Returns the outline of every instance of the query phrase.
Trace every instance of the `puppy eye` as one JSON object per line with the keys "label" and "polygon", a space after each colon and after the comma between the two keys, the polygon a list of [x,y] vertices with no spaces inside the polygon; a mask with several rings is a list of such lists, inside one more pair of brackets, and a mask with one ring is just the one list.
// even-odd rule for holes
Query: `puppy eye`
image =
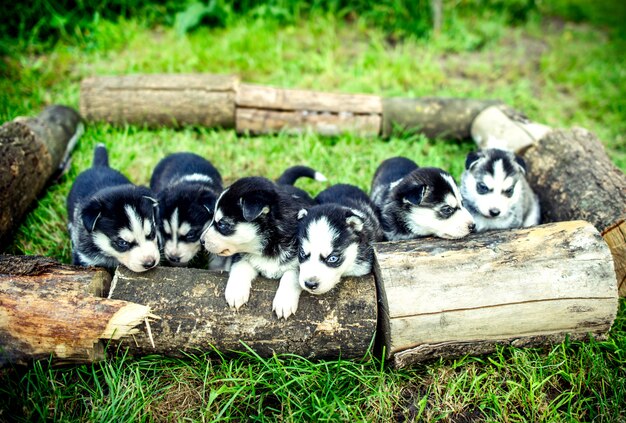
{"label": "puppy eye", "polygon": [[199,239],[199,235],[198,231],[194,230],[190,230],[185,236],[181,237],[180,236],[181,240],[185,240],[188,242],[194,242],[198,240]]}
{"label": "puppy eye", "polygon": [[298,254],[300,261],[302,261],[306,260],[309,256],[311,254],[307,254],[301,246],[298,253]]}
{"label": "puppy eye", "polygon": [[219,232],[222,232],[227,230],[229,226],[223,219],[218,222],[216,222],[216,227]]}
{"label": "puppy eye", "polygon": [[339,257],[336,255],[329,255],[325,260],[328,265],[335,266],[339,264]]}
{"label": "puppy eye", "polygon": [[482,195],[487,193],[490,191],[488,187],[483,183],[482,182],[478,182],[476,186],[477,193]]}
{"label": "puppy eye", "polygon": [[512,197],[514,189],[514,187],[512,187],[508,189],[501,192],[507,197]]}
{"label": "puppy eye", "polygon": [[116,241],[116,245],[120,251],[127,251],[130,247],[130,243],[127,241],[123,239],[119,239]]}
{"label": "puppy eye", "polygon": [[447,218],[451,216],[456,210],[456,209],[450,206],[446,205],[442,207],[441,207],[440,211],[441,215]]}

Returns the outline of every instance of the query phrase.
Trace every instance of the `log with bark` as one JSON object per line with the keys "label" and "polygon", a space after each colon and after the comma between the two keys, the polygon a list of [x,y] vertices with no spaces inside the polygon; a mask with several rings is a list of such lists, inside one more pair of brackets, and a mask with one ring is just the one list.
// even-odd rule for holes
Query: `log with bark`
{"label": "log with bark", "polygon": [[584,339],[590,334],[602,338],[608,332],[617,313],[618,303],[615,274],[609,249],[597,230],[587,222],[575,221],[549,224],[520,230],[484,232],[457,241],[429,238],[406,242],[381,243],[376,245],[379,293],[381,305],[379,333],[388,356],[396,366],[402,367],[433,358],[486,353],[494,350],[497,345],[536,346],[562,341],[567,335],[572,339]]}
{"label": "log with bark", "polygon": [[8,238],[51,178],[56,175],[67,160],[70,153],[83,131],[83,125],[77,112],[68,107],[56,105],[45,108],[39,116],[30,118],[20,117],[0,127],[0,246],[6,246]]}
{"label": "log with bark", "polygon": [[131,339],[126,338],[112,344],[115,348],[122,347],[135,356],[155,353],[173,356],[189,353],[213,351],[214,347],[221,352],[254,350],[259,356],[268,357],[275,353],[291,353],[310,358],[359,358],[365,355],[374,338],[377,321],[376,290],[372,275],[356,278],[345,278],[332,294],[319,296],[303,293],[296,314],[286,319],[277,319],[271,308],[278,282],[258,277],[253,283],[249,302],[238,311],[230,309],[223,295],[228,275],[222,272],[194,269],[161,267],[139,274],[118,267],[113,278],[109,298],[144,304],[160,317],[141,333]]}
{"label": "log with bark", "polygon": [[91,362],[104,358],[105,342],[135,333],[137,324],[143,324],[148,317],[154,317],[147,306],[116,300],[100,298],[110,281],[110,274],[103,269],[66,266],[45,257],[0,255],[0,366],[7,363],[22,364],[38,359],[52,358],[56,364]]}
{"label": "log with bark", "polygon": [[581,128],[575,128],[570,130],[556,130],[549,133],[539,141],[526,149],[523,156],[528,165],[528,180],[540,199],[543,222],[554,222],[581,219],[592,223],[601,233],[611,250],[614,260],[620,295],[626,297],[626,175],[612,163],[601,143],[595,135]]}
{"label": "log with bark", "polygon": [[235,94],[239,79],[234,76],[205,74],[147,74],[143,75],[111,76],[86,78],[81,83],[80,106],[81,113],[86,119],[119,124],[129,123],[139,125],[160,126],[199,125],[211,127],[233,128],[235,124]]}
{"label": "log with bark", "polygon": [[236,103],[236,128],[239,133],[263,134],[283,131],[287,133],[301,133],[308,130],[329,136],[335,136],[345,132],[352,132],[364,136],[376,136],[380,135],[382,106],[380,97],[371,95],[355,94],[338,94],[303,90],[285,89],[248,84],[241,84],[238,89]]}

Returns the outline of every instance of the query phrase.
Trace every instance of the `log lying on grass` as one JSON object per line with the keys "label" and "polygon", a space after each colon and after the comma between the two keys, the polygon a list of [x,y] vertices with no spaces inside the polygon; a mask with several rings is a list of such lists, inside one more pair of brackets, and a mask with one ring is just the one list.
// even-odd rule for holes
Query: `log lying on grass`
{"label": "log lying on grass", "polygon": [[245,344],[261,356],[267,357],[275,353],[291,353],[310,358],[359,358],[365,355],[374,338],[377,320],[376,291],[373,276],[346,278],[332,295],[316,296],[303,292],[296,314],[286,319],[278,320],[271,309],[278,282],[261,278],[253,281],[250,301],[237,312],[229,308],[223,296],[228,274],[198,269],[172,268],[157,268],[138,275],[120,266],[115,274],[108,297],[148,305],[161,319],[150,324],[150,332],[146,330],[130,339],[120,339],[117,343],[134,355],[142,355],[155,353],[173,356],[189,353],[217,350],[227,354],[229,350],[246,351]]}
{"label": "log lying on grass", "polygon": [[536,346],[562,341],[567,335],[573,339],[584,339],[590,334],[603,338],[611,326],[618,309],[616,282],[611,256],[606,244],[591,224],[580,221],[549,224],[521,230],[488,232],[453,241],[429,238],[414,241],[376,244],[376,252],[379,268],[379,285],[381,304],[379,333],[388,355],[399,368],[433,358],[492,352],[497,345]]}
{"label": "log lying on grass", "polygon": [[235,124],[235,93],[239,79],[234,76],[205,74],[147,74],[143,75],[114,76],[86,78],[81,82],[80,109],[82,114],[87,119],[119,124],[128,123],[140,125],[158,126],[199,125],[211,127],[233,128]]}
{"label": "log lying on grass", "polygon": [[102,269],[67,266],[43,257],[1,255],[0,260],[0,366],[7,363],[22,364],[38,359],[53,358],[56,363],[76,363],[97,361],[104,358],[104,342],[134,333],[136,325],[141,324],[151,315],[147,306],[99,297],[110,281],[110,274]]}
{"label": "log lying on grass", "polygon": [[528,178],[531,185],[540,198],[543,222],[551,222],[581,219],[592,223],[601,233],[611,250],[615,265],[620,295],[626,297],[626,175],[612,163],[599,140],[590,132],[580,128],[576,128],[569,130],[556,130],[551,132],[524,152],[523,156],[529,167]]}
{"label": "log lying on grass", "polygon": [[70,153],[83,131],[83,125],[77,112],[70,108],[58,105],[47,107],[38,117],[26,118],[21,117],[6,123],[0,127],[0,245],[5,246],[7,238],[51,178],[67,160]]}

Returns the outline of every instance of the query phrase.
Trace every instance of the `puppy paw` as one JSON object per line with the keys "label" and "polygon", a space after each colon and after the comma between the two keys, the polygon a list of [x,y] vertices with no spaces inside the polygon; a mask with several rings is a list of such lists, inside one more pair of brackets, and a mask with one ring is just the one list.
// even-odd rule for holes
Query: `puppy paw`
{"label": "puppy paw", "polygon": [[248,302],[250,295],[250,283],[233,281],[229,280],[226,286],[225,293],[225,297],[227,302],[231,308],[239,309],[240,307]]}
{"label": "puppy paw", "polygon": [[288,288],[284,289],[279,288],[274,298],[273,303],[273,310],[276,314],[279,319],[282,318],[286,319],[297,311],[299,300],[300,295],[300,291]]}

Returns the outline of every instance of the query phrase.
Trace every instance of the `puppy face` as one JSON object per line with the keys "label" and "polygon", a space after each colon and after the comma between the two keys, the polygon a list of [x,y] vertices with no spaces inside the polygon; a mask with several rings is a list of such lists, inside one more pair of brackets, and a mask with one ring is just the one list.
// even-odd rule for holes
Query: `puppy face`
{"label": "puppy face", "polygon": [[408,229],[414,234],[421,236],[433,235],[441,238],[454,239],[464,237],[474,230],[475,226],[473,219],[469,212],[463,207],[460,192],[453,178],[446,172],[440,169],[432,168],[418,168],[391,187],[391,197],[395,207],[400,209],[399,215]]}
{"label": "puppy face", "polygon": [[463,195],[475,212],[488,219],[507,219],[514,205],[519,202],[522,194],[518,181],[525,176],[525,164],[522,159],[509,152],[495,149],[474,153],[470,153],[466,161],[466,168],[462,180]]}
{"label": "puppy face", "polygon": [[104,255],[115,258],[118,262],[135,272],[142,272],[154,267],[159,263],[160,255],[157,239],[157,228],[155,222],[155,203],[144,190],[125,188],[121,190],[110,190],[91,200],[83,209],[81,213],[84,227],[88,232],[94,243]]}
{"label": "puppy face", "polygon": [[164,254],[169,263],[176,266],[184,266],[195,256],[200,249],[200,236],[210,223],[212,219],[217,196],[215,192],[209,189],[196,186],[177,185],[159,194],[159,224]]}
{"label": "puppy face", "polygon": [[360,275],[367,274],[370,270],[370,266],[357,262],[360,234],[363,229],[363,218],[358,211],[334,205],[324,205],[312,208],[308,211],[302,210],[299,215],[300,221],[298,236],[299,249],[298,258],[300,264],[299,283],[302,288],[313,294],[323,294],[331,290],[340,282],[340,278],[345,275]]}
{"label": "puppy face", "polygon": [[251,177],[238,180],[230,187],[223,192],[217,201],[213,219],[209,227],[202,235],[202,240],[207,250],[211,253],[223,256],[230,256],[237,253],[261,254],[265,244],[263,234],[269,223],[269,218],[276,203],[276,194],[272,183],[262,178],[255,178]]}

